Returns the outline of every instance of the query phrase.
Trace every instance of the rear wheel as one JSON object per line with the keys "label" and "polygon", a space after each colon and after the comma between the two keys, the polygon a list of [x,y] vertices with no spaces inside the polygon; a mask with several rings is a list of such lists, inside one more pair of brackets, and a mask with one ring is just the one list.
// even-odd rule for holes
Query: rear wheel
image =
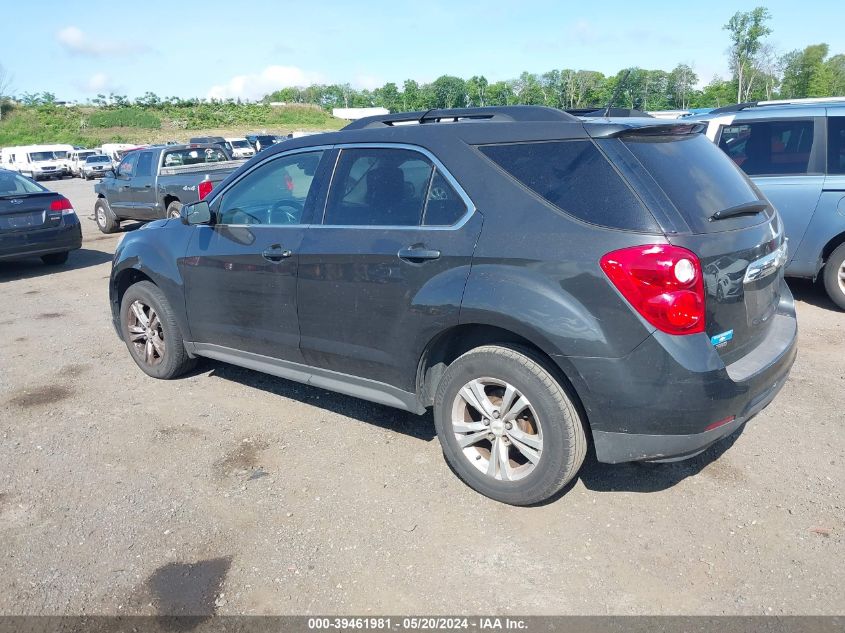
{"label": "rear wheel", "polygon": [[121,331],[125,342],[133,359],[144,372],[153,377],[161,379],[172,379],[182,374],[194,366],[195,360],[189,357],[185,348],[182,335],[167,299],[158,287],[147,281],[135,283],[126,291],[121,303]]}
{"label": "rear wheel", "polygon": [[166,211],[166,218],[179,218],[183,204],[178,201],[173,201],[168,204]]}
{"label": "rear wheel", "polygon": [[66,251],[64,252],[48,254],[41,256],[43,263],[47,265],[59,265],[63,264],[67,262],[70,253]]}
{"label": "rear wheel", "polygon": [[826,262],[823,275],[826,292],[836,305],[845,311],[845,242],[835,249]]}
{"label": "rear wheel", "polygon": [[478,348],[464,354],[449,366],[438,386],[434,404],[435,425],[445,457],[457,474],[472,488],[490,498],[513,505],[528,505],[544,501],[556,493],[575,476],[585,457],[587,442],[582,420],[573,402],[559,382],[529,350],[490,345]]}
{"label": "rear wheel", "polygon": [[103,198],[99,198],[95,204],[95,220],[99,229],[104,233],[109,234],[116,232],[119,229],[120,223],[110,208],[107,201]]}

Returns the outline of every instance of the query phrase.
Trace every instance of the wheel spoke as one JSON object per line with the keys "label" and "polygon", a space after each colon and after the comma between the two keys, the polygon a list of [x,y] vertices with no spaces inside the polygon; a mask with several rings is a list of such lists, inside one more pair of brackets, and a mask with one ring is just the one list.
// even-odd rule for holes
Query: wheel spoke
{"label": "wheel spoke", "polygon": [[155,335],[150,339],[156,352],[158,353],[159,357],[164,357],[164,341]]}
{"label": "wheel spoke", "polygon": [[498,439],[492,443],[491,451],[488,462],[488,467],[486,473],[489,476],[495,479],[499,464],[499,459],[500,441]]}
{"label": "wheel spoke", "polygon": [[479,380],[475,380],[461,388],[460,396],[472,407],[479,413],[488,417],[492,416],[492,405],[484,390],[483,384]]}
{"label": "wheel spoke", "polygon": [[149,319],[145,313],[144,313],[142,304],[136,301],[130,306],[135,316],[139,323],[145,327],[148,327]]}
{"label": "wheel spoke", "polygon": [[499,445],[498,453],[499,471],[500,479],[504,481],[510,481],[509,448],[502,437],[498,437],[495,443]]}
{"label": "wheel spoke", "polygon": [[487,430],[475,433],[470,433],[458,438],[458,442],[461,447],[465,448],[474,444],[482,440],[486,439],[488,433]]}
{"label": "wheel spoke", "polygon": [[503,416],[503,418],[506,422],[509,421],[513,421],[519,413],[529,406],[528,400],[523,396],[519,395],[519,397],[516,401],[507,411]]}
{"label": "wheel spoke", "polygon": [[453,422],[452,426],[455,433],[462,433],[464,434],[479,431],[487,431],[488,427],[481,422]]}
{"label": "wheel spoke", "polygon": [[[509,436],[514,447],[532,463],[536,465],[540,459],[540,454],[539,452],[542,448],[542,442],[537,442],[539,445],[536,450],[525,443],[520,439],[518,439],[509,433],[508,436]],[[523,433],[522,438],[529,438],[532,436]]]}
{"label": "wheel spoke", "polygon": [[150,312],[150,323],[149,327],[154,330],[161,324],[156,313],[151,309]]}
{"label": "wheel spoke", "polygon": [[145,360],[147,363],[151,363],[153,359],[153,347],[152,338],[147,338],[145,346]]}
{"label": "wheel spoke", "polygon": [[146,334],[144,330],[142,330],[139,332],[133,332],[130,327],[130,342],[143,342],[146,338]]}

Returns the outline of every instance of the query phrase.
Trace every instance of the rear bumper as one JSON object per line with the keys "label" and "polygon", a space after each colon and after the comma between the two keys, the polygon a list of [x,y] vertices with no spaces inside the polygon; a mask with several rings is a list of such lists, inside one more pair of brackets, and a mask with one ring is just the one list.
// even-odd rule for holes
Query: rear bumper
{"label": "rear bumper", "polygon": [[33,231],[19,231],[0,234],[0,261],[18,259],[74,250],[81,248],[82,242],[81,226],[78,219],[71,222],[63,221],[64,223],[58,227]]}
{"label": "rear bumper", "polygon": [[[569,358],[579,373],[577,386],[589,418],[598,461],[611,463],[638,461],[680,459],[693,456],[720,439],[732,433],[766,407],[783,387],[797,354],[797,326],[792,297],[784,283],[778,312],[767,336],[756,349],[732,364],[725,366],[705,334],[677,337],[656,333],[625,358],[613,359]],[[717,424],[732,417],[733,421]]]}

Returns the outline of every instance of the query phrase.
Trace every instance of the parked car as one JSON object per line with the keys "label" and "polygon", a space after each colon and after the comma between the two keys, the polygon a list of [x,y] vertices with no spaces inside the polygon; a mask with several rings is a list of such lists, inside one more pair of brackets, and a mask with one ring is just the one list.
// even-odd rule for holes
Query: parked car
{"label": "parked car", "polygon": [[66,262],[70,251],[81,248],[81,225],[70,202],[63,196],[47,189],[33,180],[11,171],[0,169],[0,262],[37,256],[47,265],[58,265]]}
{"label": "parked car", "polygon": [[54,158],[58,163],[61,169],[62,173],[60,177],[71,176],[70,154],[74,151],[74,146],[67,144],[52,144],[43,146],[44,149],[53,153]]}
{"label": "parked car", "polygon": [[226,138],[225,140],[228,146],[230,153],[234,159],[242,159],[251,158],[256,153],[252,145],[248,142],[246,138],[238,137],[234,137],[232,138]]}
{"label": "parked car", "polygon": [[247,137],[248,141],[252,144],[255,149],[256,153],[260,152],[280,142],[280,139],[274,135],[266,134],[261,134],[257,135],[248,135]]}
{"label": "parked car", "polygon": [[127,152],[131,151],[138,148],[138,146],[134,144],[122,143],[108,143],[103,145],[98,149],[101,153],[109,157],[112,162],[112,166],[116,168]]}
{"label": "parked car", "polygon": [[100,154],[95,154],[87,157],[80,167],[80,176],[86,180],[91,180],[95,178],[101,178],[113,172],[112,160],[107,156]]}
{"label": "parked car", "polygon": [[83,177],[82,168],[87,158],[98,154],[97,150],[87,149],[75,149],[68,154],[68,159],[70,174],[73,176]]}
{"label": "parked car", "polygon": [[223,149],[232,157],[231,146],[224,137],[216,136],[209,136],[207,137],[194,137],[189,140],[189,144],[208,144],[215,145]]}
{"label": "parked car", "polygon": [[695,118],[708,122],[707,135],[743,170],[774,204],[782,216],[790,251],[786,276],[814,279],[821,275],[827,293],[836,305],[845,310],[845,98],[832,98],[738,104],[714,110]]}
{"label": "parked car", "polygon": [[[419,112],[361,119],[339,132],[288,141],[257,156],[219,185],[207,199],[183,207],[180,218],[156,222],[126,236],[115,252],[109,290],[114,323],[136,364],[151,377],[169,379],[186,371],[197,357],[208,357],[421,414],[430,406],[444,455],[456,473],[477,491],[508,504],[533,504],[552,497],[578,472],[590,441],[602,463],[689,458],[740,427],[771,402],[786,379],[796,353],[797,330],[793,300],[782,276],[786,250],[780,217],[758,191],[701,132],[701,126],[655,119],[581,120],[556,109],[524,106]],[[727,301],[705,286],[703,271],[712,265],[729,269],[745,261],[740,299]]]}
{"label": "parked car", "polygon": [[157,146],[130,152],[126,154],[116,170],[106,172],[103,179],[95,187],[97,198],[95,205],[95,219],[100,230],[106,234],[117,230],[121,221],[127,219],[144,221],[168,217],[178,217],[182,204],[201,199],[232,171],[241,165],[243,161],[231,161],[223,149],[214,145],[191,144],[191,145]]}

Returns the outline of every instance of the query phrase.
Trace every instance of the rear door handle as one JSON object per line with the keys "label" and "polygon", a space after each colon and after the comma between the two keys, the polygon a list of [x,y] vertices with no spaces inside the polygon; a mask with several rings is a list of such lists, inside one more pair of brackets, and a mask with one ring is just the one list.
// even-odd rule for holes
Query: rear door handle
{"label": "rear door handle", "polygon": [[412,246],[401,249],[397,254],[400,259],[412,262],[418,262],[426,260],[431,260],[438,259],[441,255],[441,251],[434,249],[428,249],[420,247]]}
{"label": "rear door handle", "polygon": [[283,249],[280,245],[273,245],[262,252],[262,256],[266,259],[273,262],[279,262],[292,256],[292,251]]}

